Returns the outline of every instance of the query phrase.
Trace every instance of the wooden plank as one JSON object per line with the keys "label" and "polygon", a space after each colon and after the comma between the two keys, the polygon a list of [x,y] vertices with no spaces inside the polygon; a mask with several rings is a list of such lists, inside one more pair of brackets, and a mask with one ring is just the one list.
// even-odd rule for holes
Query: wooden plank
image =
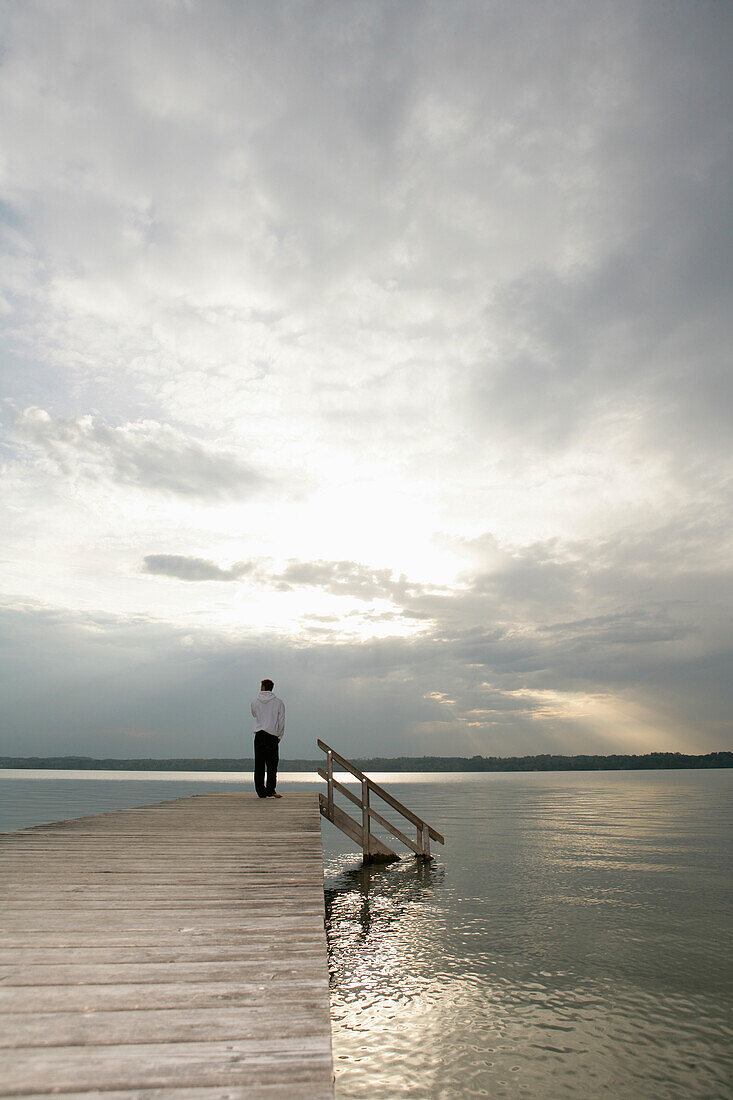
{"label": "wooden plank", "polygon": [[[97,1100],[102,1096],[107,1100],[292,1100],[294,1094],[292,1085],[238,1086],[227,1085],[218,1087],[144,1089],[144,1095],[138,1091],[120,1090],[107,1090],[103,1093],[93,1092],[65,1092],[62,1100]],[[321,1089],[316,1085],[310,1083],[305,1094],[309,1100],[333,1100],[333,1089]],[[46,1099],[48,1094],[24,1093],[24,1100],[41,1100],[42,1094]]]}
{"label": "wooden plank", "polygon": [[316,1013],[323,1004],[324,979],[320,976],[312,979],[300,978],[297,983],[255,980],[247,982],[240,980],[235,981],[144,983],[57,986],[41,985],[17,987],[0,987],[0,1011],[19,1013],[106,1011],[143,1008],[206,1008],[222,1004],[249,1007],[295,1003],[314,1006]]}
{"label": "wooden plank", "polygon": [[185,1097],[190,1100],[281,1097],[332,1100],[333,1089],[319,804],[315,793],[293,794],[265,804],[250,793],[228,791],[38,827],[0,836],[0,866],[5,882],[0,945],[0,1074],[2,1095],[121,1100]]}
{"label": "wooden plank", "polygon": [[[147,892],[147,897],[141,899],[140,887],[136,888],[134,900],[130,898],[129,890],[107,888],[105,895],[90,883],[83,893],[69,894],[55,888],[54,883],[49,883],[45,893],[8,887],[6,897],[3,901],[3,909],[5,913],[43,911],[43,902],[52,902],[56,912],[71,911],[88,913],[97,910],[119,909],[140,910],[142,901],[146,912],[174,913],[178,910],[189,912],[196,906],[197,910],[203,906],[222,917],[230,913],[241,913],[243,906],[249,903],[256,904],[256,899],[249,888],[267,886],[266,876],[261,876],[252,882],[248,881],[248,888],[229,898],[201,898],[189,892],[188,897],[178,898],[167,895],[164,887]],[[291,897],[296,890],[298,901],[304,891],[316,889],[311,878],[310,882],[297,882],[276,881],[271,889],[286,891],[286,898]]]}
{"label": "wooden plank", "polygon": [[365,856],[369,856],[371,852],[371,836],[369,804],[369,784],[365,777],[361,782],[362,793],[361,798],[362,820],[362,846]]}
{"label": "wooden plank", "polygon": [[235,1006],[165,1009],[138,1008],[125,1010],[98,1010],[21,1013],[0,1013],[0,1048],[128,1044],[138,1044],[142,1034],[149,1043],[199,1041],[205,1034],[208,1042],[231,1039],[268,1039],[278,1030],[284,1010],[287,1015],[288,1036],[292,1038],[317,1037],[331,1021],[323,1018],[323,1004],[316,1011],[312,1000],[305,1006],[297,1002],[260,1003],[253,1007]]}
{"label": "wooden plank", "polygon": [[54,1093],[94,1091],[103,1093],[110,1089],[146,1090],[150,1088],[245,1085],[290,1084],[292,1097],[309,1098],[311,1085],[327,1088],[325,1079],[332,1075],[331,1043],[322,1038],[292,1040],[272,1037],[267,1040],[237,1040],[150,1044],[135,1043],[111,1046],[43,1047],[17,1047],[7,1065],[0,1062],[5,1097],[20,1096],[30,1092],[51,1093],[51,1081]]}
{"label": "wooden plank", "polygon": [[[329,819],[358,845],[361,846],[361,827],[339,807],[334,803],[330,814],[332,815]],[[321,809],[325,817],[328,811],[328,802],[325,796],[321,795]]]}
{"label": "wooden plank", "polygon": [[[322,973],[322,966],[311,955],[304,958],[298,956],[285,959],[261,962],[255,957],[244,963],[224,961],[197,963],[139,963],[47,965],[30,969],[20,959],[18,965],[0,967],[0,978],[4,987],[45,984],[54,985],[79,984],[138,983],[192,982],[221,980],[225,978],[248,981],[260,980],[270,982],[278,980],[294,981],[301,977],[315,978]],[[268,954],[276,954],[278,942],[274,937]]]}
{"label": "wooden plank", "polygon": [[[178,935],[180,942],[208,942],[239,942],[237,936],[246,936],[273,929],[272,914],[265,909],[251,910],[243,907],[242,918],[235,922],[204,922],[195,925],[182,919],[162,927],[152,922],[144,928],[129,927],[112,929],[107,927],[102,930],[81,930],[74,920],[69,920],[64,927],[57,929],[19,927],[8,931],[0,937],[0,942],[5,946],[43,942],[61,945],[65,943],[108,943],[165,942],[164,938]],[[301,911],[301,916],[287,915],[278,917],[278,927],[287,935],[298,933],[300,929],[320,932],[321,920],[317,915]]]}
{"label": "wooden plank", "polygon": [[[211,885],[216,881],[215,876],[189,874],[184,871],[177,873],[173,872],[168,863],[166,871],[131,874],[130,873],[106,871],[75,875],[78,885],[92,885],[102,882],[120,885],[154,885],[159,882],[161,886],[178,884],[193,885]],[[241,876],[234,870],[230,872],[221,870],[219,879],[224,886],[241,881]],[[46,876],[50,884],[64,881],[62,869],[56,869],[54,873]],[[21,878],[14,872],[7,877],[10,884],[25,883],[29,881],[28,873]]]}
{"label": "wooden plank", "polygon": [[[300,935],[298,943],[283,942],[271,934],[260,933],[247,938],[245,945],[225,943],[214,947],[191,945],[186,943],[163,946],[99,946],[95,945],[64,947],[33,946],[23,945],[23,965],[27,968],[38,965],[57,965],[61,962],[67,964],[104,962],[117,964],[127,962],[150,963],[167,963],[220,961],[243,962],[252,958],[253,952],[265,950],[277,942],[279,946],[278,956],[281,960],[293,957],[312,957],[320,948],[320,935]],[[2,948],[0,952],[0,966],[17,964],[18,951]]]}
{"label": "wooden plank", "polygon": [[[157,902],[187,904],[191,901],[206,901],[207,905],[219,902],[239,902],[250,897],[249,889],[234,882],[229,884],[218,883],[214,886],[205,884],[196,885],[175,883],[171,884],[138,885],[135,892],[135,900],[153,905]],[[93,884],[79,884],[60,881],[54,884],[45,883],[40,887],[35,880],[27,883],[5,884],[4,897],[5,904],[18,899],[24,903],[35,898],[47,899],[52,892],[55,899],[72,898],[85,905],[98,899],[129,897],[128,891],[114,882],[104,881]]]}
{"label": "wooden plank", "polygon": [[[15,930],[0,937],[3,948],[13,950],[19,947],[78,947],[82,948],[178,946],[201,946],[248,945],[261,946],[262,937],[272,937],[272,921],[250,918],[241,920],[236,929],[217,929],[183,926],[178,929],[97,930],[92,935],[72,927],[57,931]],[[299,939],[304,941],[312,935],[320,942],[321,923],[317,918],[307,916],[297,922],[290,918],[280,926],[285,931],[299,930]]]}
{"label": "wooden plank", "polygon": [[318,891],[312,880],[294,879],[288,876],[270,882],[264,874],[251,879],[246,878],[247,889],[243,890],[239,898],[203,899],[192,896],[187,900],[168,899],[162,888],[156,905],[154,899],[149,897],[140,902],[136,893],[131,897],[129,891],[119,889],[106,898],[92,894],[87,900],[80,894],[75,896],[59,894],[53,882],[48,884],[45,896],[41,893],[22,895],[16,900],[12,887],[8,888],[9,901],[2,906],[6,912],[21,911],[26,913],[41,912],[47,907],[41,903],[52,901],[56,910],[90,911],[96,909],[120,909],[140,910],[142,905],[148,913],[158,910],[172,913],[179,909],[193,910],[205,906],[205,911],[213,911],[220,915],[241,911],[241,906],[263,904],[260,887],[283,894],[280,899],[285,905],[290,898],[297,903],[310,891]]}
{"label": "wooden plank", "polygon": [[[62,912],[45,914],[35,911],[28,914],[27,926],[23,920],[23,915],[16,912],[4,915],[4,921],[9,930],[26,927],[38,930],[61,930],[70,925],[80,930],[95,931],[101,919],[109,929],[151,929],[184,923],[190,926],[202,926],[222,929],[238,927],[240,923],[236,915],[221,916],[198,912],[180,914],[178,910],[157,914],[111,909],[99,912],[66,914]],[[273,911],[259,905],[259,913],[262,919],[260,923],[273,919]],[[299,926],[297,917],[292,917],[287,930],[296,930]],[[293,905],[290,911],[297,912],[297,905]]]}

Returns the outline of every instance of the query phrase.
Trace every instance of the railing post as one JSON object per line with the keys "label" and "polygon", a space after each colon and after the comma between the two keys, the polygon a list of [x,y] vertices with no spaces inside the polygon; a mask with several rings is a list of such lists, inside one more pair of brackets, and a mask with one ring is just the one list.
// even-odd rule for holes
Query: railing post
{"label": "railing post", "polygon": [[334,814],[334,798],[333,775],[333,755],[330,749],[327,752],[327,794],[328,816],[330,820],[333,820]]}
{"label": "railing post", "polygon": [[424,823],[417,827],[417,844],[421,851],[421,858],[427,860],[431,859],[430,850],[430,836],[429,829]]}
{"label": "railing post", "polygon": [[370,858],[370,830],[369,797],[369,786],[367,778],[363,778],[361,783],[362,823],[362,840],[363,858],[366,863]]}

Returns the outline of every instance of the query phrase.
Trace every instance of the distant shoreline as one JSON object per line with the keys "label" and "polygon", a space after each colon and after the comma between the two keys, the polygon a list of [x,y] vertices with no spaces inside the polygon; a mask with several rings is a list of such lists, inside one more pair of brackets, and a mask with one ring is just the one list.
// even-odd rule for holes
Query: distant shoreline
{"label": "distant shoreline", "polygon": [[[697,755],[655,752],[642,755],[577,755],[569,756],[545,754],[519,757],[438,757],[354,758],[353,762],[361,771],[400,772],[470,772],[583,771],[714,769],[733,767],[733,751],[719,751]],[[38,757],[16,757],[0,756],[0,769],[68,770],[238,772],[251,770],[254,762],[249,758],[187,758],[153,759],[96,758],[80,756]],[[314,771],[323,765],[323,760],[283,759],[280,763],[280,771]]]}

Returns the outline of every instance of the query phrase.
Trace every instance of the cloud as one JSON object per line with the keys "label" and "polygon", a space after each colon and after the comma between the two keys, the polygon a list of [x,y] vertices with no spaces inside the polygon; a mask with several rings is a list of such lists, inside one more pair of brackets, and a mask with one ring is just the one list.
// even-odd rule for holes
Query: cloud
{"label": "cloud", "polygon": [[252,563],[238,563],[227,569],[222,569],[214,563],[201,558],[170,555],[149,555],[144,558],[143,572],[153,575],[173,577],[186,581],[227,581],[238,580],[252,571],[253,567]]}
{"label": "cloud", "polygon": [[550,268],[538,268],[494,290],[486,324],[499,335],[495,356],[477,365],[470,399],[484,429],[488,420],[501,434],[521,423],[526,448],[567,449],[610,427],[631,434],[637,445],[692,459],[695,473],[703,466],[701,455],[716,454],[730,472],[726,427],[733,410],[733,387],[727,367],[727,327],[723,319],[731,299],[731,280],[722,256],[733,238],[733,219],[722,198],[733,185],[732,165],[716,167],[711,178],[693,189],[687,184],[659,205],[644,228],[601,257],[565,272]]}
{"label": "cloud", "polygon": [[269,478],[231,455],[210,448],[168,425],[149,420],[111,426],[90,415],[69,419],[54,418],[44,409],[30,407],[23,411],[14,421],[14,433],[20,440],[43,454],[63,473],[80,475],[94,480],[108,479],[121,485],[141,487],[147,490],[203,499],[232,498],[239,499],[251,497],[266,489],[270,483]]}
{"label": "cloud", "polygon": [[[733,411],[733,385],[728,367],[729,323],[733,285],[728,259],[733,238],[733,220],[728,199],[733,181],[729,120],[718,105],[733,92],[729,52],[715,40],[716,28],[730,30],[730,11],[710,11],[710,22],[680,10],[669,20],[656,21],[659,10],[653,3],[640,10],[640,32],[626,54],[626,79],[603,101],[581,162],[586,180],[593,179],[593,193],[580,185],[574,208],[593,234],[571,256],[532,263],[514,277],[498,279],[488,295],[485,312],[486,345],[470,373],[466,407],[477,432],[486,434],[487,424],[504,439],[517,433],[528,454],[602,446],[604,436],[632,439],[636,453],[664,453],[676,463],[681,480],[710,478],[709,460],[723,463],[722,476],[731,476],[727,425]],[[686,59],[696,77],[679,82],[668,51]],[[628,110],[618,110],[628,96]]]}
{"label": "cloud", "polygon": [[362,564],[350,561],[330,562],[325,561],[303,562],[292,562],[281,572],[272,576],[272,582],[279,588],[286,590],[293,587],[316,587],[335,595],[353,596],[361,600],[387,599],[402,601],[422,590],[422,586],[409,583],[404,575],[395,579],[390,569],[372,569]]}
{"label": "cloud", "polygon": [[4,77],[13,92],[2,126],[15,160],[7,200],[17,258],[34,264],[25,288],[11,287],[13,342],[38,404],[45,384],[75,393],[80,409],[101,408],[114,420],[121,400],[146,403],[155,419],[194,423],[239,453],[286,447],[305,455],[313,438],[333,456],[345,447],[394,471],[403,461],[422,473],[427,450],[446,485],[455,471],[468,480],[479,456],[573,450],[615,422],[637,443],[689,459],[691,442],[723,450],[730,396],[727,369],[729,167],[730,15],[725,5],[707,5],[704,15],[660,4],[514,5],[510,19],[492,5],[467,4],[460,19],[436,7],[406,14],[390,6],[323,3],[266,12],[220,3],[141,18],[138,12],[99,13],[95,7],[17,5],[10,14]]}
{"label": "cloud", "polygon": [[271,562],[264,559],[236,564],[228,569],[222,569],[213,562],[194,557],[171,555],[149,555],[144,558],[143,572],[180,578],[187,581],[226,580],[238,580],[247,577],[252,583],[284,592],[299,589],[315,588],[338,596],[353,597],[362,601],[385,599],[400,603],[422,592],[425,586],[409,582],[404,575],[396,578],[390,569],[374,569],[356,562],[292,561],[281,571],[274,570]]}
{"label": "cloud", "polygon": [[[207,699],[244,664],[256,682],[263,663],[279,665],[311,726],[346,730],[353,749],[437,751],[444,741],[475,751],[616,746],[620,735],[718,746],[730,734],[731,558],[730,186],[731,4],[615,1],[444,6],[307,0],[305,4],[108,5],[28,2],[5,7],[0,144],[13,151],[0,188],[0,304],[9,409],[24,409],[3,445],[2,505],[13,521],[3,553],[13,592],[56,608],[15,622],[27,644],[11,728],[36,736],[122,729],[108,700],[119,701],[127,730],[159,731],[161,752],[209,720],[179,670],[201,669],[195,688]],[[77,699],[57,718],[36,700],[33,651],[52,662],[58,697]],[[238,717],[221,702],[211,719],[226,745],[236,743]],[[134,616],[154,596],[163,627]],[[113,650],[130,683],[128,695],[116,683]],[[151,574],[190,583],[154,585]]]}
{"label": "cloud", "polygon": [[[296,635],[267,641],[268,648],[296,647],[308,668],[325,668],[340,681],[368,686],[378,695],[384,682],[400,686],[405,744],[420,725],[420,737],[435,746],[446,731],[462,751],[513,752],[517,745],[544,744],[548,750],[592,751],[592,746],[689,748],[697,743],[719,748],[731,737],[726,708],[733,702],[729,687],[716,674],[733,648],[731,554],[717,516],[703,511],[684,528],[649,529],[589,542],[551,540],[526,547],[504,545],[488,534],[473,540],[474,566],[453,585],[435,589],[351,562],[292,562],[278,573],[266,562],[251,563],[244,578],[259,587],[316,589],[362,601],[390,599],[389,620],[404,616],[420,625],[409,638],[349,639],[344,636],[344,615],[304,614],[306,629],[332,656],[313,654]],[[164,573],[204,579],[236,579],[242,566],[225,570],[197,559],[165,559]],[[719,531],[721,541],[711,550],[710,530]],[[366,622],[385,618],[377,613],[365,617]],[[340,682],[338,693],[351,691]]]}
{"label": "cloud", "polygon": [[[513,753],[678,750],[706,751],[730,745],[731,682],[725,674],[731,653],[730,607],[690,631],[670,607],[645,620],[642,612],[622,614],[618,621],[554,623],[549,631],[520,620],[490,627],[470,619],[485,617],[485,606],[466,593],[454,598],[468,604],[456,625],[451,615],[417,637],[350,640],[307,646],[299,633],[241,631],[230,637],[188,624],[179,628],[149,617],[83,613],[34,606],[0,609],[0,658],[8,671],[3,740],[5,752],[139,755],[130,737],[144,730],[150,755],[243,755],[249,752],[248,704],[266,670],[287,700],[291,719],[286,748],[289,756],[314,756],[317,735],[352,755]],[[45,692],[36,692],[39,667],[43,669]]]}

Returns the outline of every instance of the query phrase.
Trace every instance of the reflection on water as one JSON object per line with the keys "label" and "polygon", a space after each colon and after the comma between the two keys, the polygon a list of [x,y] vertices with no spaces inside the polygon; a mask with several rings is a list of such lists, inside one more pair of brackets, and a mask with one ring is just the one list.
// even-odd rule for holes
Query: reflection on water
{"label": "reflection on water", "polygon": [[325,887],[325,906],[330,958],[333,963],[338,956],[339,948],[349,950],[356,944],[366,942],[371,935],[382,938],[390,928],[409,916],[410,910],[416,905],[421,906],[425,904],[431,890],[444,881],[445,871],[442,866],[417,860],[403,861],[396,865],[352,865],[352,857],[347,857],[350,865],[334,879],[331,865],[331,884]]}
{"label": "reflection on water", "polygon": [[677,774],[673,776],[583,775],[466,777],[458,793],[453,784],[391,785],[392,792],[446,834],[447,848],[431,866],[414,861],[363,868],[329,829],[326,833],[326,907],[332,989],[332,1022],[338,1098],[509,1097],[730,1097],[732,896],[724,871],[731,866],[732,774]]}

